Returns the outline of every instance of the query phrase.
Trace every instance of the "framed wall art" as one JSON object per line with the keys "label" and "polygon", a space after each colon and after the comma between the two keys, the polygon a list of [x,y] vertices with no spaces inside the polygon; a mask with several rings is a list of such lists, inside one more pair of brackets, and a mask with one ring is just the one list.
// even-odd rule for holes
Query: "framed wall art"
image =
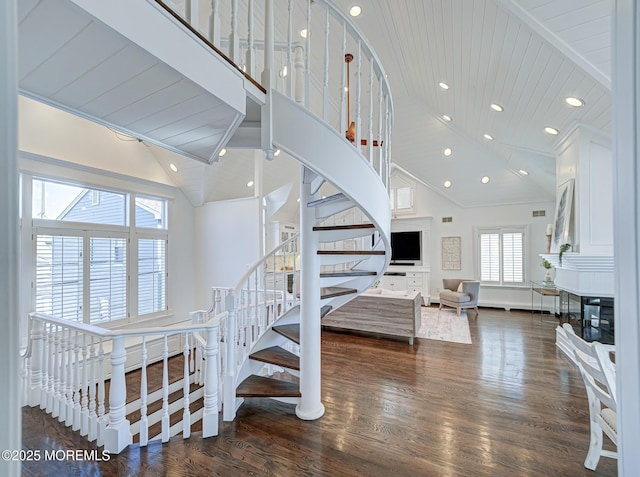
{"label": "framed wall art", "polygon": [[442,237],[442,270],[461,270],[461,236],[452,236],[450,237]]}
{"label": "framed wall art", "polygon": [[550,253],[558,253],[561,245],[569,242],[570,229],[573,207],[574,179],[570,179],[559,186],[557,191],[556,200],[556,209],[551,244]]}

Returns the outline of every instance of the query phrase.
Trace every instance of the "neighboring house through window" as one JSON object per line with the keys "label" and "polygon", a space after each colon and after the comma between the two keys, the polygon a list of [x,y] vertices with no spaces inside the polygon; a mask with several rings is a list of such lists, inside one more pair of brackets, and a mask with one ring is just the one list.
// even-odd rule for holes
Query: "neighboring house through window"
{"label": "neighboring house through window", "polygon": [[139,196],[129,193],[100,190],[39,179],[32,179],[32,214],[34,225],[35,273],[35,310],[58,317],[93,324],[125,319],[135,316],[161,312],[166,309],[167,240],[166,199]]}

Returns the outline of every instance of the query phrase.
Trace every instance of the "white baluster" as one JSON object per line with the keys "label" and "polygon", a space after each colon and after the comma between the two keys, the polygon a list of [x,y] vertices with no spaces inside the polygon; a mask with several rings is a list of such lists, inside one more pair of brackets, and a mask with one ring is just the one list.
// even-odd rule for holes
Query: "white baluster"
{"label": "white baluster", "polygon": [[111,353],[111,368],[112,372],[111,377],[109,395],[109,421],[108,426],[104,429],[102,438],[105,450],[115,454],[119,453],[132,442],[132,437],[130,433],[130,426],[129,422],[126,418],[126,389],[125,372],[126,352],[124,344],[124,337],[120,336],[113,339],[113,347]]}
{"label": "white baluster", "polygon": [[[103,341],[101,337],[99,342],[98,359],[98,381],[97,385],[98,391],[98,406],[97,410],[98,434],[97,440],[99,445],[104,445],[104,431],[108,422],[107,416],[105,414],[105,391],[104,354]],[[113,369],[112,374],[113,376]]]}
{"label": "white baluster", "polygon": [[187,0],[185,3],[185,19],[194,29],[199,30],[198,26],[200,21],[198,20],[199,14],[199,9],[198,0]]}
{"label": "white baluster", "polygon": [[[383,140],[382,132],[383,122],[383,79],[382,74],[378,79],[379,92],[378,97],[378,141],[384,141]],[[383,175],[383,145],[379,142],[378,147],[378,174],[381,180],[384,180]]]}
{"label": "white baluster", "polygon": [[89,421],[88,440],[91,442],[97,439],[98,435],[98,417],[96,411],[96,389],[98,377],[96,367],[97,364],[96,359],[96,352],[94,338],[92,335],[91,340],[89,361],[90,371],[89,410]]}
{"label": "white baluster", "polygon": [[392,121],[390,107],[390,98],[387,92],[386,99],[386,133],[385,137],[386,141],[385,164],[385,185],[389,190],[390,182],[389,184],[390,176],[390,165],[391,143],[391,131]]}
{"label": "white baluster", "polygon": [[254,38],[254,9],[253,0],[248,0],[248,19],[247,17],[248,29],[247,33],[248,41],[248,46],[246,54],[246,69],[249,75],[253,78],[255,75],[255,62],[254,55],[255,57]]}
{"label": "white baluster", "polygon": [[142,347],[141,366],[141,415],[140,422],[139,443],[141,447],[147,445],[149,436],[148,432],[147,399],[148,401],[147,378],[147,361],[148,357],[146,341],[146,337],[143,337]]}
{"label": "white baluster", "polygon": [[[203,438],[214,436],[218,434],[218,415],[219,411],[218,394],[219,387],[218,378],[218,362],[217,358],[218,352],[218,326],[208,328],[206,333],[205,362],[204,399],[204,408],[202,422],[202,434]],[[233,388],[234,401],[227,401],[224,407],[226,413],[227,407],[232,407],[235,414],[235,388]]]}
{"label": "white baluster", "polygon": [[190,350],[189,343],[189,335],[185,332],[184,347],[183,352],[184,360],[183,383],[183,436],[183,440],[190,437],[191,424],[190,403],[190,390],[189,359]]}
{"label": "white baluster", "polygon": [[52,357],[49,338],[50,334],[50,324],[43,324],[42,349],[42,355],[40,392],[40,396],[39,405],[42,410],[46,409],[48,398],[48,384],[49,376],[48,378],[49,363]]}
{"label": "white baluster", "polygon": [[29,390],[30,376],[30,358],[25,357],[22,361],[21,376],[21,394],[22,392],[21,400],[22,406],[28,405]]}
{"label": "white baluster", "polygon": [[[235,417],[236,387],[235,377],[236,355],[236,331],[237,322],[235,296],[233,292],[227,294],[225,306],[228,313],[225,340],[225,344],[226,352],[223,391],[224,389],[223,417],[224,421],[233,421]],[[210,343],[208,339],[207,348]],[[205,379],[205,387],[206,385],[206,377]]]}
{"label": "white baluster", "polygon": [[55,335],[56,335],[54,326],[50,324],[49,326],[47,339],[48,343],[48,352],[49,356],[48,361],[48,379],[47,388],[46,411],[48,413],[53,413],[55,390],[55,370],[56,362]]}
{"label": "white baluster", "polygon": [[67,351],[67,376],[66,399],[65,424],[67,427],[72,426],[73,421],[74,403],[73,399],[74,381],[74,368],[73,357],[74,343],[72,331],[71,329],[68,330]]}
{"label": "white baluster", "polygon": [[287,84],[286,95],[291,98],[293,97],[293,86],[294,68],[292,52],[293,50],[292,42],[293,40],[293,31],[292,0],[288,0],[288,11],[287,34],[287,54],[286,56],[288,72],[286,84]]}
{"label": "white baluster", "polygon": [[373,160],[373,150],[374,152],[373,143],[373,90],[374,68],[374,62],[373,58],[370,58],[369,88],[369,116],[367,149],[368,153],[368,159],[370,164],[374,167]]}
{"label": "white baluster", "polygon": [[[347,73],[347,64],[345,60],[342,70],[340,94],[341,94],[340,101],[340,131],[342,135],[346,132],[348,127],[347,122],[347,110],[350,106],[347,104],[347,100],[350,96],[350,92],[348,95],[347,84],[348,84]],[[347,39],[346,22],[343,26],[343,34],[342,57],[344,59],[347,53],[346,49],[347,47]]]}
{"label": "white baluster", "polygon": [[75,358],[74,363],[74,367],[73,408],[72,430],[76,431],[80,430],[81,422],[80,389],[81,391],[80,370],[79,355],[80,349],[78,335],[78,331],[75,331],[74,348],[74,352]]}
{"label": "white baluster", "polygon": [[163,400],[161,426],[162,427],[161,432],[162,442],[166,442],[170,439],[169,432],[170,425],[169,404],[169,397],[168,390],[169,386],[168,377],[168,356],[169,350],[168,346],[167,335],[164,335],[163,360]]}
{"label": "white baluster", "polygon": [[39,320],[35,320],[31,319],[32,323],[30,339],[32,348],[31,357],[28,363],[30,370],[30,381],[27,401],[29,406],[34,407],[39,405],[40,403],[42,376],[43,349],[44,329],[44,323]]}
{"label": "white baluster", "polygon": [[209,19],[209,38],[214,46],[219,47],[220,45],[220,31],[219,6],[219,0],[211,0],[211,11]]}
{"label": "white baluster", "polygon": [[238,20],[238,0],[232,0],[231,2],[232,8],[231,17],[231,25],[229,41],[229,56],[232,61],[238,66],[240,60],[239,53],[240,52],[239,45]]}
{"label": "white baluster", "polygon": [[356,134],[354,144],[359,152],[361,148],[362,126],[361,105],[362,83],[361,85],[362,67],[362,55],[361,40],[358,39],[356,72]]}
{"label": "white baluster", "polygon": [[60,330],[58,325],[56,325],[55,330],[54,349],[55,347],[54,376],[54,395],[52,405],[52,417],[57,418],[60,412],[60,343],[61,341],[60,336]]}
{"label": "white baluster", "polygon": [[323,117],[324,121],[328,122],[329,106],[329,45],[330,23],[330,16],[329,9],[326,10],[325,31],[325,39],[324,66],[323,89]]}
{"label": "white baluster", "polygon": [[64,422],[66,418],[66,395],[67,385],[66,381],[67,377],[67,369],[66,360],[68,343],[66,337],[66,330],[63,328],[60,333],[60,372],[59,401],[58,407],[59,411],[58,418],[59,422]]}
{"label": "white baluster", "polygon": [[82,354],[82,380],[81,403],[81,415],[80,436],[87,436],[89,429],[89,411],[88,406],[89,400],[88,395],[89,389],[88,366],[89,366],[88,359],[89,359],[87,345],[87,337],[86,333],[83,333]]}
{"label": "white baluster", "polygon": [[310,107],[310,74],[311,76],[310,68],[311,46],[310,41],[311,43],[311,0],[307,0],[307,7],[306,24],[307,34],[305,44],[305,51],[306,55],[305,66],[305,89],[304,104],[307,109]]}

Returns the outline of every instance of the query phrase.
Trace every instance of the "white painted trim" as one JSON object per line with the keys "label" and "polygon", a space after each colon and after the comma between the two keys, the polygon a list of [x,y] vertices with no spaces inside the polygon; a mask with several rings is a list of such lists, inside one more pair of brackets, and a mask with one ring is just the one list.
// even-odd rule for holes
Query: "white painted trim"
{"label": "white painted trim", "polygon": [[[19,224],[18,214],[19,194],[17,159],[17,143],[18,139],[17,120],[17,0],[2,1],[0,8],[0,102],[0,264],[0,322],[4,328],[0,336],[0,380],[3,384],[4,390],[0,395],[0,420],[3,424],[3,431],[0,435],[0,449],[18,450],[22,449],[21,436],[21,361],[19,353],[19,282]],[[11,477],[20,475],[21,462],[0,459],[0,475]]]}
{"label": "white painted trim", "polygon": [[614,253],[616,266],[615,273],[615,328],[617,384],[618,474],[622,477],[636,476],[640,467],[640,366],[640,296],[640,198],[638,192],[640,188],[640,80],[638,74],[640,66],[640,5],[634,0],[616,0],[614,4],[613,45],[613,87],[614,173]]}

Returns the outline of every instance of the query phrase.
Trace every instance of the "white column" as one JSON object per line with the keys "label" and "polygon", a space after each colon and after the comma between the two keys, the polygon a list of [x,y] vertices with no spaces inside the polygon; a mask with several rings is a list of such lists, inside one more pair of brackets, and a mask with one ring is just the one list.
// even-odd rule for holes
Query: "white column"
{"label": "white column", "polygon": [[272,124],[272,87],[274,83],[273,79],[274,57],[274,7],[273,0],[265,0],[265,16],[264,20],[265,24],[264,41],[264,68],[261,77],[262,86],[266,89],[266,104],[262,107],[261,114],[261,120],[262,124],[261,133],[261,146],[265,153],[267,160],[274,160]]}
{"label": "white column", "polygon": [[320,265],[317,253],[318,247],[318,236],[311,230],[316,223],[314,208],[307,207],[307,203],[312,200],[310,183],[304,183],[304,168],[302,166],[300,184],[300,228],[301,232],[300,249],[301,268],[300,337],[300,389],[302,396],[299,404],[296,408],[296,414],[300,419],[307,420],[319,419],[324,413],[324,407],[321,401],[321,336],[320,313]]}
{"label": "white column", "polygon": [[111,354],[111,358],[112,372],[109,393],[109,423],[104,432],[104,436],[103,441],[105,450],[116,454],[120,452],[129,445],[132,441],[129,422],[126,418],[126,393],[125,370],[126,352],[124,344],[124,337],[121,336],[113,339],[113,346]]}
{"label": "white column", "polygon": [[225,360],[224,381],[223,390],[224,394],[223,401],[223,421],[234,421],[236,409],[236,383],[235,378],[236,360],[235,356],[238,336],[237,331],[237,326],[236,303],[235,294],[232,292],[227,295],[225,302],[225,308],[228,313],[226,320],[224,343],[225,341]]}
{"label": "white column", "polygon": [[640,267],[640,198],[638,192],[640,185],[640,80],[638,76],[640,65],[640,5],[633,0],[616,0],[613,27],[614,53],[613,57],[614,153],[614,234],[615,278],[615,331],[617,382],[618,475],[624,477],[636,476],[640,467],[640,376]]}
{"label": "white column", "polygon": [[[17,258],[19,254],[17,148],[17,0],[4,0],[0,7],[0,34],[2,38],[0,45],[0,264],[0,322],[4,324],[0,337],[0,380],[6,388],[0,395],[0,420],[3,424],[3,431],[0,435],[0,449],[21,450],[21,398],[19,345],[20,341],[18,309],[18,265]],[[13,476],[20,476],[20,462],[0,460],[0,475]]]}

